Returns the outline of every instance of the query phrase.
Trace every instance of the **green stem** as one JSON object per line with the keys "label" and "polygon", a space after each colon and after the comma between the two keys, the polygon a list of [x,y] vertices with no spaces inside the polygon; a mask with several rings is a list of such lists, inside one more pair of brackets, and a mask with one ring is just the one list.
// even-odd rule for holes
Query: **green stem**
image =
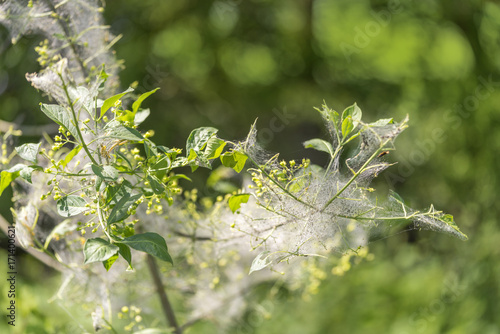
{"label": "green stem", "polygon": [[321,212],[322,212],[336,199],[354,182],[361,173],[365,171],[365,169],[378,155],[384,148],[384,147],[389,141],[390,140],[386,140],[370,157],[362,166],[340,190],[326,203],[320,211]]}
{"label": "green stem", "polygon": [[76,130],[78,135],[81,142],[82,143],[80,143],[86,152],[93,164],[98,165],[100,165],[98,163],[92,155],[84,139],[79,127],[75,110],[74,109],[68,90],[61,73],[58,73],[62,83],[62,86],[69,104]]}

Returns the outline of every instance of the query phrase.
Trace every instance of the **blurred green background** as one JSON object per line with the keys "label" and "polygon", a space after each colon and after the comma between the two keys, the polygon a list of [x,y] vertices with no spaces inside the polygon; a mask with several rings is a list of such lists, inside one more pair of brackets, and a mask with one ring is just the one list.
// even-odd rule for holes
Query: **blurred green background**
{"label": "blurred green background", "polygon": [[[301,148],[303,140],[326,135],[319,115],[312,108],[325,102],[338,111],[357,101],[368,121],[391,117],[399,120],[409,113],[411,126],[398,139],[396,152],[390,154],[390,161],[400,161],[379,177],[375,187],[396,190],[412,207],[424,209],[431,204],[455,216],[455,220],[470,240],[463,242],[443,234],[421,231],[400,234],[369,244],[375,260],[358,265],[341,277],[328,275],[317,294],[306,300],[284,296],[255,305],[233,330],[240,333],[500,333],[500,229],[497,191],[500,187],[500,5],[494,1],[411,0],[407,1],[287,0],[223,0],[219,1],[128,0],[107,2],[105,16],[114,33],[124,35],[116,47],[117,56],[126,62],[121,78],[123,88],[137,80],[139,93],[162,87],[147,103],[153,113],[142,129],[155,129],[155,141],[169,146],[183,147],[189,132],[199,126],[219,127],[221,138],[242,139],[257,116],[260,138],[265,147],[286,159],[310,157],[320,165],[326,161]],[[0,120],[46,125],[48,121],[37,109],[41,96],[24,80],[24,73],[37,70],[33,48],[40,40],[27,37],[12,47],[3,29],[0,33]],[[46,308],[46,295],[51,295],[59,282],[57,276],[48,274],[43,282],[25,274],[18,305],[36,318],[35,327],[18,333],[60,333],[69,320]],[[207,322],[195,325],[189,333],[216,333],[216,328]],[[26,273],[39,264],[23,256],[22,269]],[[2,213],[8,217],[9,193],[2,195]],[[19,316],[19,326],[26,326],[28,317]],[[0,305],[5,305],[4,286]]]}

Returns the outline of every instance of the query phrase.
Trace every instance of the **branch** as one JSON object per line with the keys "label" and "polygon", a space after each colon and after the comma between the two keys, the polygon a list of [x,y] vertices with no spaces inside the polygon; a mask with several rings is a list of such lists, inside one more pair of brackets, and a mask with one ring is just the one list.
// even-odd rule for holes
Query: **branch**
{"label": "branch", "polygon": [[169,301],[163,285],[158,267],[154,257],[147,253],[147,263],[157,292],[166,318],[170,326],[174,328],[174,334],[182,334],[182,328],[180,328],[178,324],[172,307]]}
{"label": "branch", "polygon": [[[58,262],[46,254],[40,252],[33,248],[29,247],[24,249],[15,238],[15,243],[16,247],[21,248],[47,266],[52,268],[60,272],[64,272],[64,267]],[[6,219],[0,214],[0,227],[3,232],[8,236],[8,229],[10,225]]]}

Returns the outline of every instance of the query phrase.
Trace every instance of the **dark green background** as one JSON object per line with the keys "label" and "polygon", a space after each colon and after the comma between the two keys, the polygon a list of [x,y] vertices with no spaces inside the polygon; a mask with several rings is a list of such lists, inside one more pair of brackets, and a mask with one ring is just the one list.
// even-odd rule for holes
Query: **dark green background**
{"label": "dark green background", "polygon": [[[169,146],[183,147],[189,132],[200,125],[218,127],[223,138],[242,139],[257,116],[258,127],[269,135],[261,137],[267,149],[281,153],[287,159],[308,156],[323,165],[323,156],[315,156],[303,149],[301,143],[307,139],[326,135],[319,116],[312,108],[325,102],[338,111],[355,102],[359,104],[367,121],[390,117],[400,120],[409,113],[411,126],[397,140],[397,152],[390,154],[390,161],[400,161],[375,182],[381,190],[394,189],[413,207],[424,208],[434,203],[436,207],[454,215],[457,223],[469,237],[467,243],[433,232],[404,233],[370,244],[376,260],[360,264],[341,278],[329,275],[318,293],[309,301],[288,297],[272,299],[272,318],[264,320],[263,313],[253,310],[239,324],[248,333],[500,333],[500,262],[498,209],[500,128],[500,7],[496,1],[420,1],[230,0],[220,1],[129,0],[108,2],[105,15],[114,33],[124,35],[116,47],[117,57],[126,61],[121,78],[123,88],[137,80],[139,92],[162,87],[146,104],[153,112],[143,129],[155,129],[155,141]],[[24,120],[25,125],[49,123],[38,110],[39,96],[24,79],[24,73],[37,70],[33,48],[39,40],[27,37],[13,47],[2,37],[0,61],[0,119],[8,121]],[[61,318],[43,310],[44,301],[42,297],[37,303],[38,333],[53,333]],[[201,323],[194,327],[192,333],[208,333],[213,326]],[[26,274],[26,286],[42,284],[36,276]],[[286,109],[286,122],[276,117]],[[2,206],[8,205],[8,194],[3,194]]]}

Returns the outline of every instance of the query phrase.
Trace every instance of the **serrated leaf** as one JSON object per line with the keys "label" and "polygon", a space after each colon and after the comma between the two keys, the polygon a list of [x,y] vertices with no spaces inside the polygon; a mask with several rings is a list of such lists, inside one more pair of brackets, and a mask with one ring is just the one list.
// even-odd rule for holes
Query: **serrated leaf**
{"label": "serrated leaf", "polygon": [[211,137],[215,136],[218,130],[212,127],[201,127],[193,130],[190,134],[187,140],[186,145],[186,152],[191,152],[191,149],[197,152],[201,151],[205,146]]}
{"label": "serrated leaf", "polygon": [[116,254],[105,260],[102,263],[107,272],[119,257],[118,254]]}
{"label": "serrated leaf", "polygon": [[65,130],[70,132],[73,137],[78,138],[78,132],[76,127],[68,110],[61,106],[57,105],[41,104],[41,108],[42,112],[56,123],[66,129]]}
{"label": "serrated leaf", "polygon": [[134,102],[132,106],[132,110],[134,113],[137,112],[143,101],[152,94],[161,88],[156,88],[139,96],[139,98]]}
{"label": "serrated leaf", "polygon": [[208,140],[204,153],[204,156],[208,159],[214,159],[218,158],[221,154],[226,144],[227,143],[223,140],[216,137],[213,137]]}
{"label": "serrated leaf", "polygon": [[118,169],[117,171],[114,167],[107,165],[103,166],[103,167],[92,164],[91,168],[94,173],[101,178],[106,181],[114,181],[118,179]]}
{"label": "serrated leaf", "polygon": [[328,142],[324,140],[315,138],[317,139],[312,139],[305,142],[303,144],[305,148],[312,148],[316,150],[321,151],[328,153],[331,157],[333,157],[334,151],[331,143]]}
{"label": "serrated leaf", "polygon": [[62,167],[66,167],[69,162],[77,155],[82,148],[82,146],[78,145],[69,152],[64,158],[61,162]]}
{"label": "serrated leaf", "polygon": [[261,270],[265,268],[271,264],[272,262],[273,261],[269,260],[270,252],[268,251],[263,251],[255,257],[255,258],[252,262],[251,269],[250,267],[249,275],[253,272]]}
{"label": "serrated leaf", "polygon": [[69,217],[77,215],[89,209],[85,205],[87,204],[85,200],[78,196],[73,195],[69,195],[62,198],[57,201],[57,208],[58,214],[64,217]]}
{"label": "serrated leaf", "polygon": [[143,195],[139,194],[133,195],[125,194],[120,200],[113,208],[108,218],[107,224],[109,225],[127,218],[130,214],[128,212],[129,207]]}
{"label": "serrated leaf", "polygon": [[84,264],[95,262],[99,262],[104,261],[110,258],[114,255],[119,251],[119,247],[113,244],[112,244],[105,240],[100,238],[94,238],[92,239],[88,239],[85,243],[83,253],[84,251]]}
{"label": "serrated leaf", "polygon": [[100,116],[99,119],[102,118],[105,113],[119,100],[125,95],[133,91],[134,89],[130,87],[127,90],[119,94],[113,96],[105,100],[101,108]]}
{"label": "serrated leaf", "polygon": [[247,203],[250,197],[250,194],[238,194],[230,197],[228,201],[228,204],[232,212],[234,213],[240,208],[242,203]]}
{"label": "serrated leaf", "polygon": [[173,264],[172,258],[168,252],[168,248],[165,241],[163,237],[156,233],[150,232],[145,232],[147,233],[137,234],[132,236],[124,239],[120,242],[136,250],[144,252],[156,257],[161,260],[172,263]]}
{"label": "serrated leaf", "polygon": [[31,162],[34,164],[38,163],[37,162],[37,156],[41,143],[36,144],[32,143],[27,143],[15,148],[16,151],[19,156],[23,159]]}

